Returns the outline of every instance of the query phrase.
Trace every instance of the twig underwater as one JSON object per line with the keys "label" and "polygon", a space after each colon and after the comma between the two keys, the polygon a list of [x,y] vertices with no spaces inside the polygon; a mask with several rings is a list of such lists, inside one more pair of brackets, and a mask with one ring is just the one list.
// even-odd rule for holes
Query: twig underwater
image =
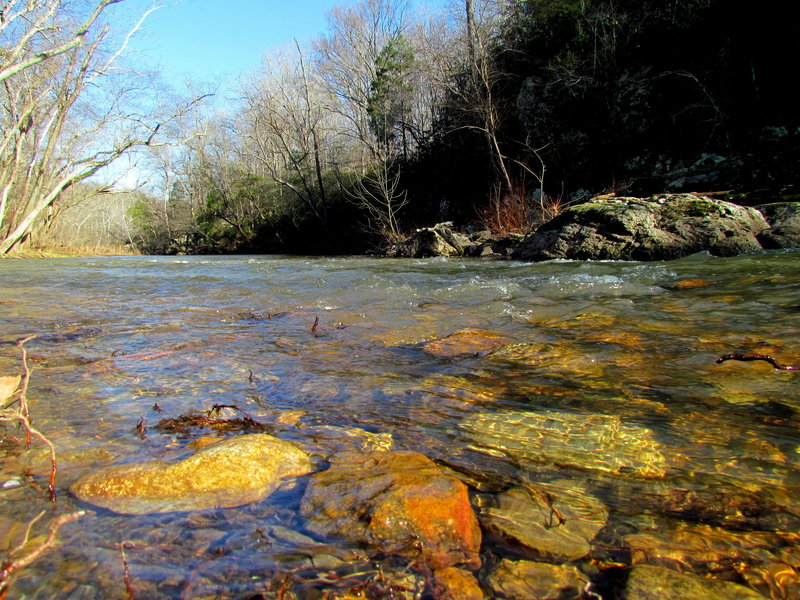
{"label": "twig underwater", "polygon": [[715,361],[719,364],[729,360],[744,361],[764,361],[770,364],[777,370],[789,370],[791,371],[800,370],[797,366],[785,365],[779,362],[774,358],[772,356],[760,354],[734,353],[730,353],[722,356]]}

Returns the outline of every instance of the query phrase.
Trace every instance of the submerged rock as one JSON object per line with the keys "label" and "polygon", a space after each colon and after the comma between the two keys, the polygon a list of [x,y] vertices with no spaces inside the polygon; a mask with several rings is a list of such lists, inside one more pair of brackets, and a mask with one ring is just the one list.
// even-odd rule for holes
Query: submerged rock
{"label": "submerged rock", "polygon": [[604,504],[590,494],[580,483],[568,480],[530,484],[523,488],[513,488],[485,502],[480,511],[480,519],[486,530],[515,552],[538,559],[556,562],[571,561],[584,557],[591,551],[590,543],[601,528],[605,527],[608,512]]}
{"label": "submerged rock", "polygon": [[457,331],[450,335],[424,343],[422,347],[425,352],[438,358],[453,358],[468,355],[476,355],[487,352],[507,344],[509,340],[501,335],[490,331],[468,329]]}
{"label": "submerged rock", "polygon": [[615,415],[574,413],[560,410],[544,409],[539,411],[510,411],[480,414],[469,417],[460,425],[472,440],[475,449],[497,456],[507,456],[522,464],[535,463],[651,478],[664,476],[666,472],[664,448],[654,439],[653,431],[645,427],[626,423],[622,417]]}
{"label": "submerged rock", "polygon": [[760,211],[755,209],[692,194],[674,194],[646,198],[614,197],[599,198],[569,208],[526,238],[514,254],[514,258],[529,260],[569,259],[586,260],[671,260],[702,251],[721,256],[730,256],[763,250],[757,237],[770,228]]}
{"label": "submerged rock", "polygon": [[763,600],[764,596],[746,587],[727,581],[715,580],[659,567],[642,565],[634,568],[631,572],[622,599],[627,600],[662,600],[666,598],[678,598],[685,600]]}
{"label": "submerged rock", "polygon": [[[728,579],[748,572],[758,580],[757,572],[775,564],[785,563],[787,559],[791,562],[800,562],[789,557],[782,557],[775,554],[775,549],[793,546],[796,542],[794,534],[784,537],[775,532],[763,531],[734,532],[718,527],[682,523],[671,530],[664,526],[652,531],[626,535],[623,539],[624,545],[629,548],[632,564],[654,566],[680,570],[690,570],[698,574],[710,574]],[[792,567],[781,578],[789,583],[789,572],[797,583],[797,575]],[[760,575],[760,580],[769,579],[770,574],[765,572]]]}
{"label": "submerged rock", "polygon": [[507,600],[523,600],[544,599],[575,600],[585,597],[583,591],[589,583],[588,578],[572,565],[559,565],[521,560],[516,561],[504,559],[492,571],[486,580],[495,598]]}
{"label": "submerged rock", "polygon": [[365,453],[348,452],[332,456],[330,469],[312,476],[302,500],[301,511],[309,531],[322,536],[332,536],[374,547],[385,553],[421,558],[435,569],[462,564],[473,568],[480,565],[479,552],[481,535],[477,519],[470,504],[466,486],[458,480],[445,474],[427,457],[413,452],[377,452]]}
{"label": "submerged rock", "polygon": [[446,568],[435,570],[433,580],[433,597],[437,600],[484,600],[485,596],[477,580],[474,575],[468,571],[454,567],[446,567]]}
{"label": "submerged rock", "polygon": [[119,513],[132,514],[196,510],[218,507],[234,507],[261,500],[277,489],[286,477],[305,475],[313,470],[308,453],[290,443],[266,434],[253,434],[236,436],[202,448],[191,456],[175,463],[161,462],[136,463],[112,466],[84,475],[72,487],[72,492],[81,500]]}

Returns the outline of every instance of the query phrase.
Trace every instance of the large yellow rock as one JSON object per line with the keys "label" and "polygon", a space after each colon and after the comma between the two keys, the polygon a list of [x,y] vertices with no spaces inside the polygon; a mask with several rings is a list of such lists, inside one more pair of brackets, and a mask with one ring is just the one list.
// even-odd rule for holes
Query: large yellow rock
{"label": "large yellow rock", "polygon": [[261,500],[277,489],[286,477],[305,475],[313,470],[308,453],[290,443],[266,434],[252,434],[233,437],[203,448],[191,456],[178,462],[147,462],[112,466],[85,475],[72,486],[72,492],[81,500],[119,513],[132,514],[196,510],[218,507],[234,507]]}

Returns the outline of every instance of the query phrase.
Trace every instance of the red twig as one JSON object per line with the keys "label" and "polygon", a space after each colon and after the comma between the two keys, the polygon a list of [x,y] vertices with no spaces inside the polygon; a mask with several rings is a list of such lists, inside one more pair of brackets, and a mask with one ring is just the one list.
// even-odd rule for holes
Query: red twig
{"label": "red twig", "polygon": [[312,334],[316,334],[320,319],[317,315],[312,326],[311,331]]}
{"label": "red twig", "polygon": [[718,363],[722,363],[728,360],[747,361],[766,361],[776,369],[781,370],[798,370],[798,367],[789,365],[784,365],[780,363],[774,358],[767,355],[753,354],[730,353],[722,356],[715,361]]}
{"label": "red twig", "polygon": [[120,544],[121,555],[123,566],[123,581],[127,593],[127,597],[131,600],[135,600],[135,591],[131,583],[131,579],[129,570],[129,566],[125,552],[126,541]]}
{"label": "red twig", "polygon": [[[35,338],[36,334],[17,341],[17,345],[20,349],[22,357],[22,364],[23,374],[20,389],[20,411],[29,425],[30,421],[30,416],[27,401],[27,392],[31,374],[30,370],[27,363],[27,351],[24,346],[25,343]],[[26,426],[25,435],[26,447],[30,448],[31,438],[30,425]]]}

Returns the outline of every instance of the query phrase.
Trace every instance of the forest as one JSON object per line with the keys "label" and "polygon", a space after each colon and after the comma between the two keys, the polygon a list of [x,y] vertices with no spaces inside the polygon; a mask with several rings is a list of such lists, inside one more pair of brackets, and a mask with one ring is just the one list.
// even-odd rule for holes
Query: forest
{"label": "forest", "polygon": [[[258,253],[339,254],[378,252],[420,227],[448,220],[460,228],[523,235],[568,206],[605,193],[629,195],[686,191],[712,194],[745,204],[797,197],[796,170],[800,156],[800,121],[785,65],[800,56],[800,31],[792,2],[775,2],[757,8],[718,0],[454,0],[441,13],[401,0],[366,0],[344,4],[327,14],[327,29],[306,45],[294,42],[265,53],[258,69],[242,78],[237,101],[216,109],[210,91],[177,92],[166,88],[157,74],[129,68],[128,39],[147,26],[147,12],[125,30],[115,27],[114,11],[125,11],[125,0],[2,2],[0,18],[0,255],[27,249],[61,246],[95,249],[104,246],[155,254]],[[148,175],[140,186],[123,186],[120,165],[134,165]]]}

